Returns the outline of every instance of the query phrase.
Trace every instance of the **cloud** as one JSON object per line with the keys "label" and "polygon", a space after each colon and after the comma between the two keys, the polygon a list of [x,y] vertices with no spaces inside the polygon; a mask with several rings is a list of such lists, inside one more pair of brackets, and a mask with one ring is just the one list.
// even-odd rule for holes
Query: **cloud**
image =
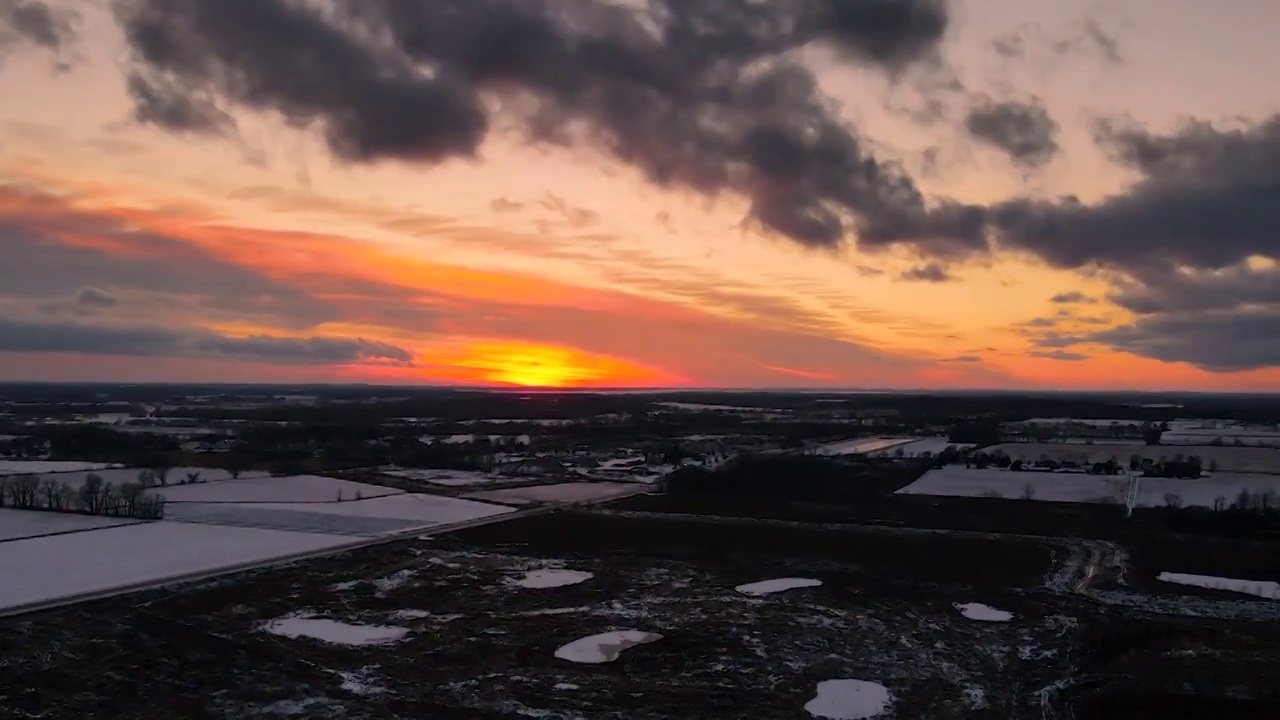
{"label": "cloud", "polygon": [[979,100],[968,112],[965,123],[966,129],[975,139],[1004,152],[1018,165],[1028,168],[1037,168],[1051,161],[1060,152],[1057,137],[1060,128],[1039,99],[1024,101],[995,101],[985,98]]}
{"label": "cloud", "polygon": [[789,57],[788,52],[814,43],[832,47],[843,60],[896,73],[913,64],[937,63],[937,49],[950,21],[944,0],[655,0],[642,6],[595,0],[337,0],[331,12],[290,0],[115,0],[114,9],[132,48],[136,117],[170,131],[199,132],[218,127],[219,112],[236,108],[277,113],[295,125],[319,128],[334,156],[349,162],[404,161],[430,163],[474,155],[495,122],[483,98],[498,97],[504,120],[519,122],[531,142],[558,144],[590,142],[642,171],[654,183],[712,194],[732,190],[750,198],[753,220],[808,247],[833,247],[854,234],[867,246],[904,242],[961,250],[986,247],[978,209],[946,202],[928,203],[911,178],[894,163],[877,160],[819,89],[813,73]]}
{"label": "cloud", "polygon": [[954,363],[978,363],[982,362],[982,358],[975,355],[966,355],[964,356],[959,356],[945,359],[943,362]]}
{"label": "cloud", "polygon": [[246,359],[287,364],[343,364],[384,361],[409,364],[414,358],[407,350],[382,342],[355,338],[331,337],[312,337],[296,338],[259,335],[244,337],[232,337],[202,330],[180,330],[151,326],[118,327],[99,324],[92,325],[66,322],[33,322],[11,319],[0,319],[0,352],[35,353],[71,353],[141,357],[197,357]]}
{"label": "cloud", "polygon": [[1096,303],[1096,299],[1090,297],[1079,291],[1070,291],[1055,295],[1050,298],[1050,303],[1061,304],[1092,304]]}
{"label": "cloud", "polygon": [[1032,351],[1027,354],[1033,357],[1069,362],[1076,362],[1089,359],[1089,355],[1061,350],[1053,351]]}
{"label": "cloud", "polygon": [[1053,43],[1053,50],[1059,54],[1068,54],[1082,50],[1092,51],[1108,62],[1116,65],[1123,64],[1125,60],[1120,48],[1119,40],[1111,33],[1106,30],[1094,19],[1088,19],[1083,22],[1077,34],[1060,39]]}
{"label": "cloud", "polygon": [[52,7],[39,0],[0,0],[0,48],[12,43],[26,42],[50,51],[57,52],[64,50],[76,39],[76,27],[79,20],[78,14],[73,10]]}
{"label": "cloud", "polygon": [[1140,274],[1137,280],[1123,284],[1108,297],[1112,302],[1132,312],[1143,315],[1162,313],[1190,313],[1213,310],[1231,310],[1247,306],[1280,307],[1280,267],[1252,268],[1244,263],[1220,270],[1208,271],[1158,269]]}
{"label": "cloud", "polygon": [[1182,315],[1157,315],[1139,319],[1131,324],[1093,334],[1086,339],[1129,353],[1168,362],[1185,362],[1213,372],[1231,372],[1280,366],[1280,309],[1244,312],[1216,311]]}
{"label": "cloud", "polygon": [[954,277],[944,266],[938,263],[929,263],[909,269],[898,276],[900,280],[906,281],[940,283],[952,281]]}
{"label": "cloud", "polygon": [[117,304],[117,300],[106,292],[92,287],[84,287],[76,294],[76,300],[79,304],[90,307],[101,308],[113,307]]}

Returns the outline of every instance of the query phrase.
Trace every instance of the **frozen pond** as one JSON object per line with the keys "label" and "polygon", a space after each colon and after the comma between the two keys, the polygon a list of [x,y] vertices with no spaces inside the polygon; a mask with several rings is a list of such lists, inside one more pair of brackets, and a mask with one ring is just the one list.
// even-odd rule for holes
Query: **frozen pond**
{"label": "frozen pond", "polygon": [[884,686],[878,683],[853,679],[840,679],[820,682],[817,687],[817,695],[805,705],[804,709],[812,716],[832,720],[862,720],[874,718],[887,712],[892,706],[892,695]]}
{"label": "frozen pond", "polygon": [[661,634],[632,630],[624,630],[602,633],[582,638],[562,646],[555,653],[555,657],[572,662],[587,664],[601,664],[615,661],[623,651],[636,646],[655,642],[663,638]]}
{"label": "frozen pond", "polygon": [[1156,578],[1161,581],[1210,589],[1222,590],[1253,595],[1267,599],[1280,600],[1280,583],[1269,581],[1235,579],[1189,574],[1163,572]]}
{"label": "frozen pond", "polygon": [[965,617],[972,620],[987,622],[1010,622],[1014,617],[1013,613],[995,608],[981,603],[953,603],[954,607]]}
{"label": "frozen pond", "polygon": [[593,573],[581,571],[558,569],[540,569],[527,572],[523,578],[516,580],[514,584],[525,588],[542,589],[562,587],[582,583],[594,577]]}
{"label": "frozen pond", "polygon": [[350,624],[328,619],[303,616],[291,616],[270,621],[261,628],[266,632],[293,639],[304,637],[334,644],[353,646],[382,645],[394,643],[403,639],[410,632],[406,628],[391,626],[375,626]]}
{"label": "frozen pond", "polygon": [[749,595],[764,595],[782,592],[793,589],[822,586],[822,582],[816,579],[806,578],[779,578],[750,583],[736,586],[735,590],[741,593]]}

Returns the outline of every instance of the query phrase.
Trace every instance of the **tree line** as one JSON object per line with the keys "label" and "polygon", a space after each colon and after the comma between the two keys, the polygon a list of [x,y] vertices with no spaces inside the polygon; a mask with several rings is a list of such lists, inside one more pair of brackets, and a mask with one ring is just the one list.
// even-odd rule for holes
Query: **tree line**
{"label": "tree line", "polygon": [[95,474],[89,474],[78,488],[57,478],[34,475],[0,476],[0,506],[17,509],[143,519],[162,519],[166,502],[162,496],[145,493],[155,473],[145,469],[139,475],[139,481],[114,484]]}

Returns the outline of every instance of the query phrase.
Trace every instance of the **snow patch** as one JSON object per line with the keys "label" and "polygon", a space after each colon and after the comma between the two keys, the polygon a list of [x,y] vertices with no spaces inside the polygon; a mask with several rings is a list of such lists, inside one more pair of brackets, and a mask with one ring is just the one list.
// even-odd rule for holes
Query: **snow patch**
{"label": "snow patch", "polygon": [[661,634],[632,630],[625,630],[602,633],[578,639],[563,646],[555,651],[555,657],[572,662],[587,664],[601,664],[615,661],[623,651],[635,646],[651,643],[663,639]]}
{"label": "snow patch", "polygon": [[513,581],[513,584],[526,588],[541,589],[547,589],[579,584],[594,577],[593,573],[581,571],[558,569],[540,569],[527,572],[523,578]]}
{"label": "snow patch", "polygon": [[822,581],[809,578],[778,578],[735,586],[735,590],[744,594],[757,596],[781,592],[792,589],[822,586]]}
{"label": "snow patch", "polygon": [[1161,581],[1210,589],[1223,590],[1253,595],[1267,599],[1280,600],[1280,583],[1269,581],[1234,579],[1211,576],[1165,572],[1161,572],[1156,579]]}
{"label": "snow patch", "polygon": [[410,631],[405,628],[390,626],[374,626],[349,624],[329,619],[303,616],[287,616],[267,622],[262,628],[265,632],[292,639],[306,637],[334,644],[353,646],[382,645],[394,643],[403,639]]}
{"label": "snow patch", "polygon": [[987,622],[1009,622],[1014,618],[1013,613],[995,608],[981,603],[953,603],[954,607],[965,617],[972,620]]}
{"label": "snow patch", "polygon": [[875,717],[889,710],[892,704],[893,696],[884,686],[873,682],[851,679],[821,681],[817,687],[817,695],[803,707],[813,717],[835,720],[862,720]]}

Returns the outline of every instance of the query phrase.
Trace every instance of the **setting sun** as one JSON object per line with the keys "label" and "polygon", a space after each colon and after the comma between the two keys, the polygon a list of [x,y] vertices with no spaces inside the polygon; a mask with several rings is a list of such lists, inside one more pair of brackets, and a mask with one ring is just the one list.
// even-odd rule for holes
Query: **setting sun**
{"label": "setting sun", "polygon": [[568,348],[517,342],[483,342],[466,345],[455,357],[427,359],[429,364],[454,370],[459,380],[530,387],[567,387],[602,386],[613,387],[666,385],[675,383],[679,379],[663,372],[606,356],[588,353]]}

